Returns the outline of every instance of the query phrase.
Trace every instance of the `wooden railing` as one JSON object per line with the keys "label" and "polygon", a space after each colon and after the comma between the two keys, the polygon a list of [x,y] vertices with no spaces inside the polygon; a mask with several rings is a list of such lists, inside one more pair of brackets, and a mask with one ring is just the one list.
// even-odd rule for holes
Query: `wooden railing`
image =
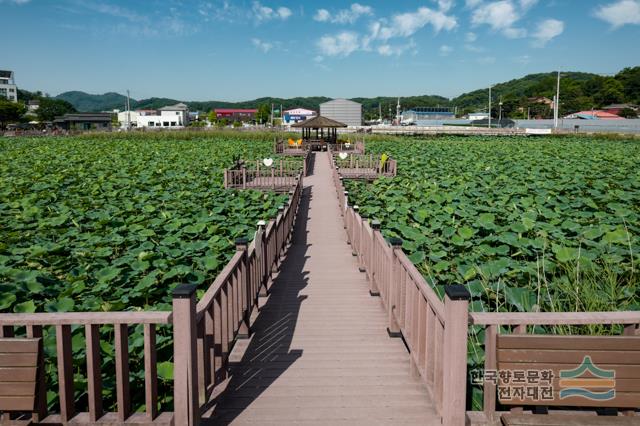
{"label": "wooden railing", "polygon": [[309,146],[301,144],[302,145],[289,145],[288,141],[280,140],[276,140],[274,144],[274,153],[279,155],[300,156],[304,156],[309,150]]}
{"label": "wooden railing", "polygon": [[338,141],[333,147],[332,145],[332,150],[336,152],[345,152],[361,154],[365,154],[365,141],[346,142]]}
{"label": "wooden railing", "polygon": [[445,425],[464,424],[465,415],[468,305],[469,293],[463,286],[448,286],[443,303],[401,249],[402,241],[398,239],[385,240],[380,231],[380,225],[375,221],[369,222],[362,217],[357,206],[351,206],[338,169],[333,167],[333,178],[346,229],[347,239],[357,257],[361,270],[366,273],[370,284],[370,295],[379,296],[388,317],[388,334],[393,337],[403,337],[411,353],[411,370],[427,386]]}
{"label": "wooden railing", "polygon": [[338,168],[338,175],[345,178],[358,179],[364,178],[369,179],[375,178],[380,176],[393,177],[397,176],[397,160],[388,157],[381,167],[381,157],[371,154],[367,155],[348,153],[347,157],[343,159],[339,156],[340,153],[336,151],[331,151],[331,161],[332,168]]}
{"label": "wooden railing", "polygon": [[[46,404],[39,406],[31,419],[35,422],[49,422],[68,423],[72,418],[79,423],[92,423],[99,420],[117,423],[139,423],[143,421],[158,424],[171,424],[172,413],[158,413],[156,342],[156,325],[172,324],[172,312],[84,312],[75,313],[0,314],[0,324],[3,337],[14,337],[16,331],[22,327],[26,327],[26,337],[42,337],[44,327],[50,327],[55,331],[58,389],[60,412],[49,415]],[[144,331],[144,377],[145,413],[132,413],[129,361],[129,329],[142,324]],[[102,360],[100,338],[100,328],[104,326],[113,326],[113,336],[116,379],[116,399],[117,411],[113,413],[106,413],[103,406]],[[73,364],[72,328],[83,327],[86,353],[86,369],[88,413],[77,413],[74,386],[74,376],[80,367]],[[41,384],[45,384],[44,369],[40,368],[42,374],[37,379]],[[173,336],[184,331],[174,326]],[[40,392],[46,392],[46,386],[39,386]],[[133,392],[142,393],[138,389]]]}
{"label": "wooden railing", "polygon": [[224,187],[227,189],[270,189],[285,192],[296,185],[298,179],[302,176],[307,176],[310,170],[313,159],[312,153],[307,152],[302,160],[294,161],[291,159],[278,159],[269,167],[265,166],[259,160],[254,163],[246,164],[240,167],[228,169],[224,169]]}
{"label": "wooden railing", "polygon": [[[469,325],[485,327],[484,334],[484,350],[485,354],[484,371],[495,371],[497,367],[497,355],[496,351],[498,334],[508,332],[520,334],[525,334],[529,331],[533,332],[533,326],[546,326],[550,327],[561,326],[616,325],[622,325],[623,335],[640,336],[640,311],[627,311],[625,312],[565,312],[533,313],[524,312],[510,313],[473,312],[469,314]],[[498,417],[496,413],[496,384],[491,381],[484,381],[483,386],[484,390],[483,413],[468,413],[480,422],[487,421],[497,421]]]}
{"label": "wooden railing", "polygon": [[[249,320],[260,294],[265,294],[271,281],[271,274],[277,267],[291,235],[302,194],[302,180],[298,179],[290,194],[288,202],[280,208],[276,217],[268,223],[259,223],[255,238],[249,245],[246,239],[236,241],[236,253],[207,290],[200,301],[196,301],[196,285],[181,285],[174,290],[172,311],[0,314],[0,337],[12,337],[18,333],[27,337],[42,337],[44,327],[52,327],[55,331],[58,385],[60,412],[48,414],[46,404],[39,406],[32,417],[34,422],[89,424],[101,423],[122,424],[194,425],[199,423],[204,404],[213,390],[226,376],[228,357],[236,339],[250,336]],[[172,325],[174,379],[173,384],[174,412],[158,413],[158,379],[156,345],[156,329],[157,325]],[[113,327],[116,393],[116,413],[106,413],[103,406],[102,363],[100,333],[103,326]],[[74,394],[74,375],[79,374],[80,366],[74,364],[72,342],[72,329],[84,327],[83,341],[86,348],[87,413],[77,413],[76,406],[80,405]],[[130,328],[142,325],[144,332],[144,390],[130,388],[129,353]],[[132,394],[145,396],[145,412],[137,412],[142,407],[132,407]],[[42,392],[46,392],[45,376],[37,377]],[[2,420],[8,420],[6,412]]]}

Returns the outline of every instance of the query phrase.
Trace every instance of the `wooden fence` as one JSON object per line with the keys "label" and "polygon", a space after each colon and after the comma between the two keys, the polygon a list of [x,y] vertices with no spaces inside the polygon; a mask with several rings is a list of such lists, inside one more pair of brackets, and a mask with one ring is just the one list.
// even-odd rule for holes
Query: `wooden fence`
{"label": "wooden fence", "polygon": [[388,242],[382,236],[378,222],[369,222],[360,215],[357,206],[350,205],[348,195],[344,188],[338,168],[333,167],[333,178],[344,221],[348,242],[352,247],[362,271],[366,273],[370,284],[370,295],[379,297],[388,316],[388,334],[397,337],[403,336],[411,353],[411,369],[427,387],[434,400],[436,408],[445,425],[464,424],[466,395],[467,332],[469,293],[463,286],[449,286],[443,303],[401,249],[402,241],[394,238]]}
{"label": "wooden fence", "polygon": [[307,152],[301,161],[293,161],[290,159],[276,159],[271,166],[267,167],[259,160],[254,163],[246,164],[240,167],[224,170],[224,187],[227,189],[245,189],[272,190],[278,192],[288,192],[292,187],[296,186],[298,180],[300,180],[309,173],[313,159],[311,152]]}
{"label": "wooden fence", "polygon": [[479,423],[496,421],[496,386],[490,382],[484,383],[484,406],[482,412],[465,412],[467,376],[467,333],[470,326],[486,327],[484,335],[485,370],[496,370],[497,360],[496,349],[498,333],[510,330],[514,333],[526,333],[528,326],[533,333],[533,326],[586,325],[623,325],[624,335],[640,335],[640,312],[596,312],[528,313],[484,313],[468,312],[470,294],[462,285],[447,286],[443,303],[401,249],[402,241],[398,239],[385,240],[380,231],[380,224],[376,221],[367,221],[359,212],[359,208],[350,204],[348,194],[344,189],[340,168],[333,168],[333,177],[347,233],[347,241],[352,247],[362,271],[366,273],[370,284],[370,294],[381,298],[382,306],[388,311],[388,331],[391,336],[403,336],[411,354],[411,369],[426,385],[434,399],[437,411],[442,417],[443,424],[464,424],[466,418]]}
{"label": "wooden fence", "polygon": [[[52,326],[55,330],[56,351],[60,413],[48,413],[46,404],[41,404],[33,415],[33,422],[89,424],[121,424],[194,425],[199,423],[205,402],[213,390],[226,376],[228,356],[236,339],[249,336],[249,319],[260,294],[265,294],[271,279],[271,273],[277,266],[291,236],[302,193],[302,179],[298,179],[290,194],[287,204],[281,207],[276,217],[267,224],[259,224],[255,238],[250,244],[245,240],[238,240],[235,254],[207,290],[200,301],[196,301],[196,285],[181,285],[174,290],[172,311],[134,312],[0,314],[0,337],[12,337],[26,328],[26,337],[42,337],[44,327]],[[172,325],[174,378],[174,412],[158,413],[158,381],[156,351],[156,325]],[[132,407],[129,364],[129,329],[140,324],[144,330],[144,379],[145,412],[135,412],[140,407]],[[99,329],[105,325],[113,327],[117,412],[107,414],[102,407],[102,362]],[[84,344],[86,348],[86,366],[88,413],[77,413],[74,392],[74,374],[79,374],[79,368],[73,361],[72,331],[77,326],[84,327]],[[38,379],[43,385],[46,379],[42,373]],[[47,389],[45,385],[40,387],[43,393]],[[8,420],[6,412],[2,420]]]}
{"label": "wooden fence", "polygon": [[337,170],[338,175],[346,179],[357,179],[374,180],[381,176],[390,177],[395,177],[397,174],[397,161],[389,157],[382,163],[380,156],[348,153],[346,158],[340,158],[340,154],[334,151],[330,151],[332,155],[330,156],[332,168]]}

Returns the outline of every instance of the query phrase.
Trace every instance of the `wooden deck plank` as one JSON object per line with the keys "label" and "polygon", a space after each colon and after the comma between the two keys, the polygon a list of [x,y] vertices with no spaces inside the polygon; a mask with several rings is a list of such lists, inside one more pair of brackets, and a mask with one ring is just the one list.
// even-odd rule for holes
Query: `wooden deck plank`
{"label": "wooden deck plank", "polygon": [[332,180],[328,155],[318,153],[315,157],[314,174],[305,178],[305,190],[292,243],[268,298],[261,301],[260,313],[254,318],[252,339],[238,341],[231,355],[231,377],[219,398],[212,403],[216,406],[202,421],[208,424],[365,424],[369,425],[402,424],[439,424],[440,420],[425,388],[410,373],[408,352],[400,339],[390,339],[386,332],[386,316],[378,298],[369,297],[367,277],[361,273],[348,245]]}

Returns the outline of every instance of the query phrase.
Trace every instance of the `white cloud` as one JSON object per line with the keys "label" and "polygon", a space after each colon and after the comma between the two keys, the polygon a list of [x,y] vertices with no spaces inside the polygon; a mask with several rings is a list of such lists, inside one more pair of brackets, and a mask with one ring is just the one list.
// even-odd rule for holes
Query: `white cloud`
{"label": "white cloud", "polygon": [[289,18],[292,14],[292,12],[289,8],[285,7],[280,7],[277,9],[277,13],[280,19],[285,20]]}
{"label": "white cloud", "polygon": [[501,0],[482,5],[473,11],[471,20],[473,25],[480,25],[484,24],[488,25],[495,31],[502,32],[507,38],[517,38],[524,37],[526,33],[525,29],[513,27],[521,18],[519,12],[511,1],[507,0]]}
{"label": "white cloud", "polygon": [[404,13],[395,15],[392,17],[388,25],[380,25],[375,34],[371,34],[376,38],[383,40],[387,40],[394,37],[407,37],[411,36],[427,25],[431,25],[436,33],[443,30],[452,31],[457,25],[457,20],[454,16],[446,14],[440,11],[436,11],[425,7],[421,7],[415,12]]}
{"label": "white cloud", "polygon": [[326,35],[320,38],[317,43],[317,46],[324,56],[341,56],[345,57],[348,56],[360,48],[360,38],[357,33],[349,31],[343,31],[334,36],[332,35]]}
{"label": "white cloud", "polygon": [[254,38],[251,40],[253,45],[258,49],[265,53],[267,53],[274,47],[273,44],[259,39],[258,38]]}
{"label": "white cloud", "polygon": [[472,9],[478,6],[482,3],[482,0],[466,0],[465,3],[466,7]]}
{"label": "white cloud", "polygon": [[538,0],[519,0],[520,7],[525,11],[529,9],[537,4]]}
{"label": "white cloud", "polygon": [[9,3],[17,5],[22,5],[26,4],[30,2],[30,0],[0,0],[0,3]]}
{"label": "white cloud", "polygon": [[313,18],[315,20],[319,22],[326,22],[330,20],[331,16],[330,12],[328,10],[324,9],[318,9],[316,13]]}
{"label": "white cloud", "polygon": [[469,43],[472,43],[476,41],[478,37],[477,36],[474,32],[467,32],[465,36],[465,41]]}
{"label": "white cloud", "polygon": [[595,12],[595,16],[611,25],[615,29],[628,24],[636,25],[640,25],[640,0],[620,0],[609,4],[600,6]]}
{"label": "white cloud", "polygon": [[274,19],[286,20],[292,15],[292,11],[286,7],[279,7],[275,10],[270,7],[262,5],[259,1],[254,1],[252,4],[252,13],[255,19],[259,24],[259,22],[268,21]]}
{"label": "white cloud", "polygon": [[330,22],[338,24],[354,24],[361,16],[370,16],[373,14],[373,10],[370,6],[362,5],[358,3],[353,3],[349,8],[340,10],[333,15],[326,9],[318,9],[313,19],[319,22]]}
{"label": "white cloud", "polygon": [[438,3],[439,10],[443,12],[447,12],[454,6],[455,2],[454,0],[433,0]]}
{"label": "white cloud", "polygon": [[393,51],[390,45],[386,44],[382,44],[384,45],[380,45],[377,50],[380,55],[387,56],[391,56],[393,53]]}
{"label": "white cloud", "polygon": [[446,45],[442,45],[441,47],[440,45],[439,51],[441,56],[448,56],[454,50],[453,47]]}
{"label": "white cloud", "polygon": [[513,58],[514,62],[515,62],[522,65],[526,65],[530,63],[531,61],[531,57],[528,55],[523,55]]}
{"label": "white cloud", "polygon": [[562,34],[564,30],[564,22],[559,20],[553,19],[548,19],[539,23],[534,34],[533,33],[534,41],[533,45],[536,47],[543,47],[550,41],[554,38]]}

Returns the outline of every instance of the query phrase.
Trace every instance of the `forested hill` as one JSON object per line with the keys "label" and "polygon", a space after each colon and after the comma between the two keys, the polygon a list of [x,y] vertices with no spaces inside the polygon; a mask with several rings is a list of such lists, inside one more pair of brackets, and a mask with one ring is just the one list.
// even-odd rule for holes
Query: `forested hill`
{"label": "forested hill", "polygon": [[[614,76],[602,76],[594,74],[578,72],[563,72],[561,82],[561,113],[566,113],[600,107],[613,103],[626,103],[640,104],[640,66],[625,69]],[[502,99],[504,115],[511,116],[531,106],[543,108],[532,103],[530,98],[539,97],[553,98],[555,93],[556,73],[529,74],[531,75],[494,85],[493,92],[495,105]],[[426,95],[401,98],[402,108],[448,106],[456,106],[460,112],[470,111],[478,109],[486,109],[488,101],[488,88],[482,88],[451,99],[434,95]],[[256,108],[262,105],[281,105],[285,108],[300,107],[317,110],[320,103],[327,101],[328,97],[300,97],[287,99],[266,97],[242,102],[207,101],[203,102],[182,101],[188,104],[191,110],[206,111],[216,108]],[[78,91],[61,93],[56,98],[67,101],[80,111],[104,111],[116,109],[124,109],[126,97],[117,93],[108,93],[101,95],[93,95]],[[356,98],[351,99],[362,104],[366,119],[377,117],[380,104],[384,116],[395,115],[396,97],[376,97],[374,98]],[[152,98],[140,100],[131,99],[131,108],[136,109],[154,109],[177,103],[179,100],[163,98]]]}

